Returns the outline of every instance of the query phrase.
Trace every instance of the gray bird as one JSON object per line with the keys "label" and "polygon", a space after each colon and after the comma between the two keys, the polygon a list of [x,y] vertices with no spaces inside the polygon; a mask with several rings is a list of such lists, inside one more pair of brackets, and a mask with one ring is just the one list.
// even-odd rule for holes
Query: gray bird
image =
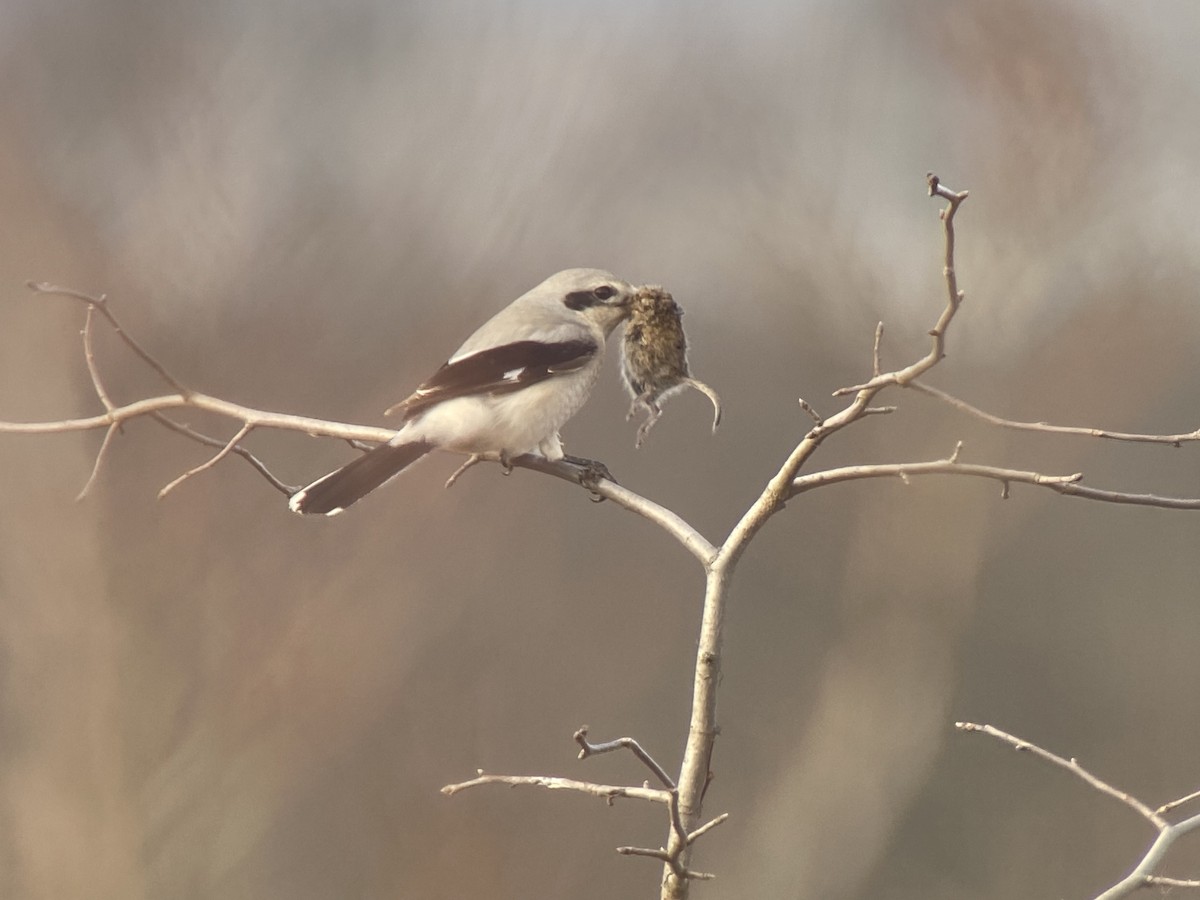
{"label": "gray bird", "polygon": [[401,424],[394,438],[292,494],[289,509],[302,514],[335,515],[392,478],[433,449],[443,449],[474,455],[499,454],[502,460],[533,451],[554,462],[564,457],[558,430],[584,405],[599,375],[607,336],[628,315],[635,288],[608,272],[595,269],[569,269],[553,275],[503,309],[471,335],[453,355],[410,396],[387,411],[400,414]]}

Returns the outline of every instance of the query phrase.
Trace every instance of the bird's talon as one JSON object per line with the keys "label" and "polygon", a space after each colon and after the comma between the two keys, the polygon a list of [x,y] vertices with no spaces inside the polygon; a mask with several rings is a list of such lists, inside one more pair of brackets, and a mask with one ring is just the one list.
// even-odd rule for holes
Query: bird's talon
{"label": "bird's talon", "polygon": [[609,481],[615,484],[619,484],[606,465],[600,461],[577,457],[567,455],[562,459],[580,470],[577,479],[580,485],[591,490],[593,500],[598,501],[605,499],[592,489],[602,481]]}

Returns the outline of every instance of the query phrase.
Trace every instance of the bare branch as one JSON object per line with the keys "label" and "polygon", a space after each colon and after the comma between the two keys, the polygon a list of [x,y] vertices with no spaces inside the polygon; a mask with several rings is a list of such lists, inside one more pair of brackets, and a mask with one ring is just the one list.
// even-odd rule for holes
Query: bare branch
{"label": "bare branch", "polygon": [[503,784],[511,786],[532,786],[545,788],[551,790],[569,790],[602,798],[610,803],[617,798],[630,798],[665,804],[669,803],[670,791],[641,787],[608,785],[550,776],[481,775],[466,782],[447,785],[440,789],[442,794],[449,796],[466,789],[489,784]]}
{"label": "bare branch", "polygon": [[656,849],[650,848],[642,848],[630,846],[622,846],[616,848],[616,852],[622,855],[639,856],[652,858],[669,863],[674,862],[667,852],[660,848]]}
{"label": "bare branch", "polygon": [[80,418],[28,423],[0,421],[0,433],[43,434],[85,431],[108,427],[115,422],[126,422],[136,418],[171,409],[192,408],[199,409],[252,425],[256,428],[269,428],[295,431],[315,436],[382,442],[390,439],[396,432],[391,429],[350,424],[259,410],[196,392],[190,392],[187,396],[175,394],[146,398],[119,406],[105,414]]}
{"label": "bare branch", "polygon": [[970,733],[983,733],[1008,744],[1018,751],[1027,752],[1070,772],[1098,791],[1119,801],[1135,811],[1158,829],[1169,827],[1169,823],[1153,810],[1136,798],[1108,784],[1081,767],[1075,759],[1068,760],[1042,748],[1037,745],[1002,731],[990,725],[956,721],[955,726],[958,730]]}
{"label": "bare branch", "polygon": [[872,373],[873,377],[877,377],[882,373],[881,364],[881,345],[884,329],[884,325],[883,321],[878,321],[875,332],[873,348],[873,360]]}
{"label": "bare branch", "polygon": [[1200,510],[1200,498],[1177,498],[1151,494],[1139,494],[1104,490],[1073,483],[1062,483],[1060,484],[1047,484],[1051,489],[1062,495],[1117,504],[1149,506],[1166,509],[1189,510]]}
{"label": "bare branch", "polygon": [[[244,447],[237,445],[232,448],[233,453],[244,459],[260,473],[275,489],[288,496],[295,492],[299,488],[284,483],[279,479],[256,457]],[[225,446],[226,442],[201,433],[171,419],[164,414],[156,412],[150,416],[169,429],[174,431],[202,444],[217,448]]]}
{"label": "bare branch", "polygon": [[78,300],[88,304],[89,308],[98,311],[109,323],[114,330],[130,349],[152,368],[173,390],[186,397],[190,391],[178,381],[152,356],[124,330],[107,306],[107,296],[96,297],[77,291],[43,282],[30,281],[26,283],[29,288],[39,293],[62,296]]}
{"label": "bare branch", "polygon": [[[602,480],[584,485],[596,494],[656,524],[674,538],[706,567],[710,565],[717,555],[717,548],[692,526],[676,513],[610,480]],[[513,466],[536,471],[578,484],[582,483],[579,469],[566,461],[551,462],[543,457],[532,455],[522,455],[509,460]]]}
{"label": "bare branch", "polygon": [[119,423],[113,423],[106,431],[97,454],[90,474],[82,489],[75,498],[77,502],[83,500],[89,493],[96,480],[104,458],[113,438],[115,433],[121,429]]}
{"label": "bare branch", "polygon": [[874,478],[899,478],[907,482],[912,476],[933,475],[954,475],[984,478],[998,481],[1006,485],[1012,482],[1026,483],[1058,490],[1062,486],[1074,483],[1083,477],[1081,473],[1062,475],[1047,475],[1035,472],[1008,469],[984,465],[960,463],[951,458],[929,462],[849,466],[817,472],[794,479],[789,497],[831,484]]}
{"label": "bare branch", "polygon": [[1002,485],[1001,498],[1007,500],[1009,485],[1014,482],[1026,483],[1046,488],[1062,495],[1116,504],[1149,506],[1164,509],[1193,510],[1200,509],[1200,498],[1180,498],[1149,494],[1139,494],[1111,491],[1079,484],[1082,474],[1050,475],[1029,471],[1014,470],[984,465],[959,463],[948,459],[929,462],[851,466],[826,470],[795,478],[789,497],[830,484],[864,479],[897,477],[907,484],[912,476],[929,475],[952,475],[984,478],[1000,481]]}
{"label": "bare branch", "polygon": [[1055,425],[1042,422],[1027,422],[1005,419],[982,410],[944,391],[917,381],[910,381],[905,387],[939,400],[965,413],[995,426],[1022,431],[1082,436],[1121,441],[1164,444],[1179,447],[1182,443],[1200,440],[1200,429],[1187,433],[1167,435],[1116,432],[1097,428]]}
{"label": "bare branch", "polygon": [[694,843],[697,839],[716,827],[724,823],[729,817],[729,813],[722,813],[708,822],[693,831],[687,835],[687,841],[689,844]]}
{"label": "bare branch", "polygon": [[674,872],[680,879],[689,880],[715,880],[715,874],[690,870],[678,865],[674,859],[663,849],[642,848],[629,846],[615,848],[616,852],[622,855],[647,857],[661,860],[671,867]]}
{"label": "bare branch", "polygon": [[1196,791],[1180,798],[1169,802],[1159,807],[1155,812],[1162,814],[1177,808],[1200,797],[1200,791]]}
{"label": "bare branch", "polygon": [[722,546],[720,558],[733,566],[751,539],[792,494],[792,482],[798,472],[826,438],[862,418],[878,393],[890,385],[905,385],[929,371],[945,356],[945,334],[963,299],[963,294],[958,288],[954,267],[954,218],[960,205],[967,197],[967,192],[952,192],[941,185],[937,177],[931,174],[927,178],[931,194],[947,199],[950,203],[940,211],[945,241],[944,268],[948,300],[936,323],[929,333],[933,340],[929,352],[905,368],[874,376],[867,383],[835,391],[834,396],[854,394],[854,400],[847,407],[810,430],[768,484],[758,499],[735,526]]}
{"label": "bare branch", "polygon": [[1129,874],[1099,895],[1095,900],[1120,900],[1147,886],[1200,888],[1200,881],[1176,879],[1152,874],[1174,842],[1185,835],[1200,828],[1200,814],[1173,824],[1162,817],[1163,813],[1197,796],[1192,794],[1154,810],[1133,796],[1114,787],[1081,767],[1075,759],[1066,759],[1027,741],[990,726],[958,721],[954,726],[961,731],[987,734],[1023,752],[1028,752],[1075,775],[1095,790],[1120,802],[1137,813],[1158,831],[1157,837]]}
{"label": "bare branch", "polygon": [[1178,886],[1191,887],[1194,883],[1181,881],[1151,874],[1162,861],[1176,840],[1200,827],[1200,815],[1172,825],[1165,824],[1161,827],[1158,835],[1147,852],[1127,876],[1099,895],[1095,900],[1116,900],[1130,896],[1141,888],[1157,884],[1168,886]]}
{"label": "bare branch", "polygon": [[688,837],[689,833],[682,820],[680,809],[680,800],[678,791],[673,789],[669,793],[668,810],[674,838],[670,843],[677,848],[674,853],[673,859],[677,860],[689,844]]}
{"label": "bare branch", "polygon": [[929,332],[932,342],[930,350],[925,356],[903,369],[874,376],[869,382],[836,390],[833,395],[838,396],[874,392],[890,384],[905,386],[935,366],[945,355],[945,334],[965,296],[958,286],[954,262],[955,242],[954,219],[960,205],[968,196],[968,192],[952,192],[941,185],[937,175],[929,174],[930,196],[939,196],[949,201],[948,205],[940,211],[945,239],[944,274],[947,289],[948,301],[938,320]]}
{"label": "bare branch", "polygon": [[[930,175],[930,191],[950,202],[941,214],[946,241],[947,303],[931,333],[932,343],[928,353],[904,369],[873,376],[868,383],[836,394],[852,393],[856,396],[848,406],[824,421],[814,416],[816,424],[803,438],[726,537],[715,557],[707,564],[706,592],[696,658],[690,725],[678,785],[683,826],[692,828],[701,814],[704,792],[709,780],[711,758],[717,732],[716,709],[725,608],[731,576],[750,541],[794,493],[797,474],[826,438],[864,417],[876,395],[888,385],[908,383],[933,368],[943,357],[946,331],[962,301],[953,268],[954,239],[953,219],[966,194],[949,192]],[[688,895],[687,883],[669,865],[664,872],[662,900],[681,900]],[[686,869],[690,847],[672,828],[666,851]]]}
{"label": "bare branch", "polygon": [[193,476],[211,468],[232,452],[235,446],[253,430],[253,426],[245,423],[240,430],[212,457],[206,462],[187,471],[169,483],[159,491],[157,498],[160,500],[185,481]]}
{"label": "bare branch", "polygon": [[[70,419],[29,423],[0,421],[0,433],[41,434],[87,431],[174,409],[193,408],[240,421],[253,427],[295,431],[314,436],[380,443],[390,440],[396,433],[393,429],[323,420],[260,410],[193,391],[186,396],[178,394],[147,398],[116,407],[102,415]],[[716,548],[682,517],[641,495],[609,480],[585,486],[599,495],[653,522],[673,537],[706,566],[716,555]],[[510,460],[515,466],[545,473],[576,484],[581,484],[580,470],[565,461],[552,462],[540,456],[526,455]]]}
{"label": "bare branch", "polygon": [[1147,886],[1170,887],[1193,888],[1200,888],[1200,880],[1189,880],[1179,879],[1161,876],[1147,876],[1144,881]]}
{"label": "bare branch", "polygon": [[[935,173],[928,173],[927,178],[931,196],[938,196],[950,202],[940,213],[944,228],[945,244],[945,260],[944,273],[948,294],[948,304],[938,322],[930,333],[934,340],[934,346],[929,357],[935,362],[944,357],[944,337],[946,330],[964,297],[963,292],[958,288],[955,264],[955,234],[953,220],[961,203],[968,197],[968,191],[954,192],[944,187]],[[898,383],[903,384],[916,374],[908,378],[901,378]],[[931,368],[933,363],[925,368]]]}
{"label": "bare branch", "polygon": [[817,426],[823,425],[823,418],[817,413],[815,409],[808,401],[803,398],[798,398],[799,406],[807,413]]}
{"label": "bare branch", "polygon": [[85,360],[94,389],[105,409],[111,413],[115,407],[101,380],[93,350],[91,334],[91,329],[94,313],[97,308],[96,304],[88,304],[84,327],[82,332]]}
{"label": "bare branch", "polygon": [[581,761],[592,755],[601,754],[621,749],[628,749],[670,790],[674,790],[676,786],[674,782],[661,766],[644,750],[636,740],[630,737],[624,737],[601,743],[592,743],[587,740],[588,726],[584,725],[576,731],[573,738],[581,748],[578,757]]}

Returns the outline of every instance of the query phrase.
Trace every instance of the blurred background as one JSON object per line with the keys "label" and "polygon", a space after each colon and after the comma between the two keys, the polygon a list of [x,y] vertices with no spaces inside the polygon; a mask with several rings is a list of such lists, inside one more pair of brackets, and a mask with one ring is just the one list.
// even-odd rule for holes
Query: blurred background
{"label": "blurred background", "polygon": [[[26,291],[27,278],[108,294],[122,321],[190,387],[260,408],[374,424],[480,322],[549,273],[570,266],[605,266],[631,281],[664,283],[685,307],[695,373],[722,393],[726,424],[710,438],[707,400],[682,394],[638,453],[613,363],[589,405],[564,431],[565,442],[720,541],[808,427],[798,396],[830,415],[831,391],[868,375],[874,323],[885,321],[884,364],[901,365],[921,354],[944,299],[941,231],[924,173],[972,194],[958,216],[962,311],[932,382],[1003,416],[1138,431],[1181,433],[1200,425],[1196,298],[1200,248],[1199,8],[1188,2],[983,0],[832,3],[505,2],[449,4],[8,0],[0,11],[0,420],[49,420],[99,411],[81,356],[79,305]],[[16,898],[488,898],[658,896],[659,864],[615,855],[617,844],[659,845],[666,833],[660,810],[547,792],[481,789],[446,799],[437,790],[480,769],[640,783],[646,774],[626,756],[577,761],[570,734],[586,722],[596,739],[632,734],[673,770],[685,737],[703,577],[691,557],[645,522],[551,478],[480,466],[443,491],[457,458],[439,456],[337,520],[302,520],[246,465],[231,459],[156,503],[157,490],[210,452],[145,421],[118,437],[91,496],[76,504],[102,434],[0,438],[0,895]],[[729,619],[710,812],[732,818],[703,841],[694,865],[720,875],[696,897],[1088,897],[1125,874],[1153,836],[1133,814],[1062,773],[951,726],[956,719],[986,720],[1070,757],[1154,805],[1200,787],[1199,514],[1094,504],[1017,486],[1005,502],[993,483],[933,480],[836,486],[796,500],[764,530],[740,565]],[[963,439],[965,460],[1086,476],[1095,487],[1200,496],[1200,451],[997,432],[918,395],[890,394],[899,407],[827,442],[813,467],[941,458]],[[251,444],[286,482],[300,483],[349,458],[346,446],[290,434],[254,434]],[[162,388],[103,328],[96,350],[112,396],[127,401]],[[1200,875],[1200,850],[1173,853],[1164,874]],[[228,437],[236,426],[195,414],[182,419]]]}

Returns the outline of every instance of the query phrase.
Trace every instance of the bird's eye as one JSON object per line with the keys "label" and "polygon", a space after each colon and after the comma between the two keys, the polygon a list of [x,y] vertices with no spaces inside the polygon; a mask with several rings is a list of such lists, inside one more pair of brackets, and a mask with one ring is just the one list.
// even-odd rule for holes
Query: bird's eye
{"label": "bird's eye", "polygon": [[603,285],[593,290],[593,294],[598,300],[605,301],[613,297],[617,292],[615,288],[609,285]]}

